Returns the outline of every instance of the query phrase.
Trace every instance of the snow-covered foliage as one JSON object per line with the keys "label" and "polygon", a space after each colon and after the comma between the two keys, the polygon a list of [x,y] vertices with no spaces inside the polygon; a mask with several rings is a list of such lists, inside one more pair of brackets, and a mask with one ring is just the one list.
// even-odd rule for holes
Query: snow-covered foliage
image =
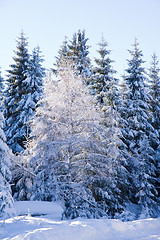
{"label": "snow-covered foliage", "polygon": [[[4,114],[6,122],[5,123],[5,132],[7,139],[7,143],[13,151],[14,152],[19,152],[23,150],[24,141],[26,140],[26,134],[25,132],[28,129],[26,125],[25,127],[25,131],[24,130],[24,119],[20,118],[21,111],[24,109],[20,108],[24,105],[24,99],[22,99],[24,92],[27,90],[23,88],[23,82],[26,78],[26,72],[28,67],[29,59],[29,55],[27,47],[28,43],[26,38],[25,37],[23,31],[17,41],[17,51],[15,51],[16,56],[13,58],[14,62],[15,63],[10,66],[12,70],[8,70],[9,75],[8,76],[7,83],[8,81],[8,87],[6,91],[5,101],[5,105]],[[27,117],[23,116],[23,118]]]}
{"label": "snow-covered foliage", "polygon": [[[115,217],[116,210],[118,213],[123,212],[123,217],[126,217],[126,211],[124,214],[124,202],[128,202],[128,189],[127,185],[129,185],[129,181],[126,158],[128,157],[128,153],[125,145],[121,139],[121,132],[119,126],[119,121],[118,104],[119,106],[118,81],[113,76],[115,72],[112,67],[111,63],[114,62],[109,58],[110,50],[106,50],[108,45],[102,36],[102,40],[99,44],[100,48],[97,52],[100,54],[100,59],[96,58],[95,60],[97,67],[92,68],[93,74],[90,79],[90,83],[89,87],[92,94],[96,97],[98,105],[104,113],[105,121],[104,119],[104,124],[106,131],[110,132],[110,142],[108,146],[108,154],[107,156],[113,166],[112,169],[113,173],[110,182],[109,192],[112,187],[114,188],[112,190],[114,193],[112,197],[112,201],[115,198],[112,208],[112,210],[110,213],[112,217]],[[111,200],[108,200],[107,205],[110,205]]]}
{"label": "snow-covered foliage", "polygon": [[97,66],[92,69],[93,74],[90,79],[89,82],[91,86],[91,92],[96,95],[99,104],[104,105],[111,106],[115,108],[116,102],[118,98],[117,96],[118,94],[116,85],[117,85],[116,79],[112,75],[117,71],[114,71],[112,65],[110,64],[114,61],[112,61],[109,56],[111,51],[107,49],[108,45],[102,36],[102,38],[101,42],[97,45],[99,45],[99,50],[96,51],[100,54],[100,58],[95,58],[95,62]]}
{"label": "snow-covered foliage", "polygon": [[[65,40],[63,43],[63,44],[58,52],[58,57],[56,57],[56,66],[59,70],[60,64],[62,68],[61,61],[68,61],[68,60],[73,62],[74,70],[78,72],[76,73],[79,74],[86,80],[87,83],[87,78],[91,76],[91,61],[88,55],[89,55],[89,47],[87,44],[88,38],[86,38],[84,29],[83,31],[81,31],[79,30],[77,34],[76,32],[73,36],[72,40],[68,42],[67,38],[65,38]],[[57,68],[56,70],[52,70],[56,73],[57,73]]]}
{"label": "snow-covered foliage", "polygon": [[[33,105],[37,105],[35,104],[40,100],[42,93],[43,79],[45,75],[45,70],[42,66],[43,61],[44,61],[41,55],[41,52],[39,46],[37,46],[37,47],[33,49],[32,56],[31,54],[28,67],[28,71],[26,73],[27,77],[24,82],[24,85],[28,94],[31,94],[32,96]],[[30,96],[27,98],[30,99]],[[29,103],[29,100],[28,101]],[[35,110],[35,107],[34,108]]]}
{"label": "snow-covered foliage", "polygon": [[3,107],[4,102],[3,104],[4,98],[3,100],[4,96],[3,92],[5,87],[4,84],[4,80],[2,76],[1,75],[1,68],[0,71],[0,111],[3,112],[4,105]]}
{"label": "snow-covered foliage", "polygon": [[[155,158],[156,166],[157,176],[160,176],[160,75],[159,77],[160,70],[159,63],[157,56],[154,53],[152,56],[151,68],[150,66],[149,73],[149,83],[150,81],[149,88],[149,93],[151,96],[150,103],[151,107],[151,111],[153,115],[153,117],[151,121],[153,128],[154,126],[156,136],[157,138],[157,144],[153,144],[153,146],[156,152]],[[159,193],[160,195],[160,177],[159,178],[157,182],[157,190]]]}
{"label": "snow-covered foliage", "polygon": [[44,74],[44,70],[41,65],[43,61],[40,55],[39,47],[35,48],[31,57],[29,55],[27,47],[28,43],[25,37],[23,31],[18,39],[17,44],[17,51],[15,51],[16,56],[13,59],[15,63],[10,66],[12,70],[8,70],[9,73],[7,83],[8,81],[8,87],[6,91],[5,102],[5,108],[4,113],[6,120],[5,129],[5,133],[7,138],[7,142],[10,147],[14,153],[23,151],[25,142],[30,132],[30,127],[27,122],[34,113],[36,106],[36,104],[40,98],[42,91],[42,85]]}
{"label": "snow-covered foliage", "polygon": [[36,113],[36,117],[33,121],[32,128],[33,139],[30,145],[31,155],[32,153],[31,163],[36,175],[33,188],[32,199],[54,201],[58,199],[62,201],[66,207],[64,213],[65,217],[75,218],[79,216],[92,217],[99,217],[105,215],[114,216],[116,212],[122,211],[122,207],[118,198],[119,193],[116,189],[116,180],[113,181],[117,165],[113,163],[117,156],[115,144],[111,144],[113,133],[106,128],[103,123],[104,119],[98,109],[95,108],[95,104],[92,96],[88,92],[87,88],[80,78],[76,76],[71,68],[67,63],[60,72],[60,80],[57,82],[47,80],[44,87],[45,97],[40,103]]}
{"label": "snow-covered foliage", "polygon": [[20,111],[17,117],[18,125],[19,126],[21,126],[19,135],[21,136],[25,136],[25,138],[29,137],[30,131],[30,127],[28,123],[30,119],[34,114],[36,107],[37,102],[39,101],[42,95],[42,89],[44,74],[44,69],[41,64],[42,64],[43,60],[40,54],[41,54],[39,47],[38,47],[34,49],[29,61],[27,70],[25,74],[26,76],[25,80],[23,82],[23,94],[21,95],[21,99],[18,103],[18,108],[16,109]]}
{"label": "snow-covered foliage", "polygon": [[91,74],[90,70],[91,68],[91,62],[89,56],[88,58],[89,50],[88,52],[89,47],[87,44],[88,38],[86,38],[84,29],[83,31],[81,31],[79,30],[77,34],[76,32],[73,36],[72,42],[71,40],[69,45],[68,43],[68,49],[69,59],[73,61],[74,63],[74,67],[81,76],[82,77],[87,80],[88,76],[89,78]]}
{"label": "snow-covered foliage", "polygon": [[128,64],[127,75],[125,76],[125,80],[128,86],[128,92],[125,99],[123,104],[120,109],[121,116],[122,132],[122,138],[132,156],[129,160],[129,170],[132,177],[132,181],[130,187],[130,198],[132,202],[136,202],[140,207],[140,211],[139,215],[142,215],[146,217],[152,216],[153,217],[157,216],[158,212],[159,205],[158,194],[156,188],[156,171],[155,152],[153,146],[154,145],[158,144],[155,132],[153,127],[150,122],[152,115],[150,111],[151,108],[148,102],[150,98],[146,91],[144,69],[141,65],[143,64],[142,56],[142,51],[139,50],[137,41],[135,40],[133,47],[135,48],[131,51],[129,51],[131,55],[131,60],[128,60]]}
{"label": "snow-covered foliage", "polygon": [[[67,61],[69,58],[68,42],[67,37],[66,36],[65,39],[63,42],[63,43],[58,52],[58,56],[56,58],[56,63],[54,65],[58,67],[61,62],[63,61]],[[57,70],[58,69],[54,70],[56,69],[53,70],[56,74]]]}
{"label": "snow-covered foliage", "polygon": [[155,129],[157,129],[157,133],[160,140],[160,137],[160,102],[160,80],[159,71],[160,73],[159,62],[157,56],[154,54],[153,53],[152,59],[151,66],[149,70],[149,79],[150,83],[149,88],[149,92],[152,97],[151,101],[150,101],[152,109],[151,110],[153,114],[152,124]]}
{"label": "snow-covered foliage", "polygon": [[11,158],[9,150],[5,142],[6,140],[3,130],[4,119],[2,114],[0,112],[0,219],[5,219],[11,217],[15,215],[15,212],[13,206],[13,200],[12,198],[10,185],[9,183],[11,179],[11,174],[10,170],[11,164],[10,158]]}
{"label": "snow-covered foliage", "polygon": [[[0,114],[0,154],[1,158],[0,171],[1,188],[0,193],[0,213],[2,218],[10,217],[14,212],[12,205],[13,201],[9,184],[11,177],[10,168],[12,172],[12,192],[16,200],[59,201],[63,208],[62,218],[75,218],[79,217],[94,218],[118,218],[125,221],[139,218],[158,217],[160,208],[160,117],[160,81],[157,55],[153,54],[148,80],[145,74],[145,69],[141,66],[144,62],[136,39],[132,50],[128,50],[132,57],[128,62],[128,68],[119,86],[116,78],[115,78],[107,42],[102,37],[98,52],[101,58],[95,58],[96,67],[91,69],[91,65],[85,31],[79,31],[73,35],[72,41],[65,40],[56,58],[56,70],[51,69],[46,76],[46,80],[43,87],[44,68],[42,66],[43,61],[39,47],[35,48],[30,56],[27,47],[28,43],[23,31],[17,41],[17,51],[15,51],[14,63],[10,67],[5,94],[4,106],[0,105],[4,112],[6,120],[3,133],[3,120]],[[12,167],[10,163],[9,151],[5,141],[5,133],[8,144],[15,154],[12,158]],[[0,75],[0,99],[2,104],[2,87],[3,80]]]}
{"label": "snow-covered foliage", "polygon": [[35,176],[31,167],[28,162],[28,150],[25,150],[25,152],[17,154],[12,157],[12,164],[11,168],[12,174],[12,192],[14,200],[21,201],[30,199],[31,195],[29,191],[31,188],[33,184],[33,179]]}

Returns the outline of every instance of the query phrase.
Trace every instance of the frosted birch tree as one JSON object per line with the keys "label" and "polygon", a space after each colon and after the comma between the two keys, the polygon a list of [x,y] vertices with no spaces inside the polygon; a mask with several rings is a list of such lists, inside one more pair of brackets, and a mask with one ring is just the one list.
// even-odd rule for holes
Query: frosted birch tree
{"label": "frosted birch tree", "polygon": [[104,119],[98,109],[95,108],[95,103],[93,97],[89,94],[86,86],[79,77],[76,76],[71,66],[67,63],[59,73],[59,81],[55,82],[47,80],[44,87],[45,97],[40,103],[36,113],[36,117],[33,121],[32,128],[33,139],[30,144],[31,159],[30,162],[35,171],[36,177],[34,180],[33,192],[31,199],[53,201],[57,200],[61,200],[65,207],[64,216],[74,218],[79,216],[92,217],[100,217],[106,215],[111,215],[110,212],[114,215],[113,211],[117,212],[122,210],[118,196],[119,192],[116,193],[116,184],[111,183],[117,169],[112,168],[117,166],[113,164],[113,159],[117,159],[116,147],[110,144],[112,139],[111,132],[107,131],[102,123]]}

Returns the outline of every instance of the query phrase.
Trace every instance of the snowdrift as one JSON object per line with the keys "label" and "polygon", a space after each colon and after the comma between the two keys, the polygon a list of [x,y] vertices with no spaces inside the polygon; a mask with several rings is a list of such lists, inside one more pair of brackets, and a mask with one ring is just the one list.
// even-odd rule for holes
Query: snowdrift
{"label": "snowdrift", "polygon": [[61,220],[61,215],[63,210],[57,203],[39,202],[16,202],[15,205],[18,214],[21,215],[14,218],[7,219],[4,225],[2,220],[1,223],[1,240],[70,240],[74,239],[79,240],[156,240],[160,239],[160,218],[156,219],[150,219],[140,220],[128,222],[123,222],[119,220],[99,219],[85,219],[65,220]]}

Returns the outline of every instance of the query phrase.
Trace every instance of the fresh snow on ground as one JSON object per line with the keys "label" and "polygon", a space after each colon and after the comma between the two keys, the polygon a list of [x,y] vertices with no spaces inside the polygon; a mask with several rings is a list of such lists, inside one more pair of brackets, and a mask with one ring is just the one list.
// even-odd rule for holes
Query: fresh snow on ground
{"label": "fresh snow on ground", "polygon": [[149,219],[126,222],[123,222],[119,220],[99,219],[82,219],[80,218],[72,220],[61,220],[62,209],[57,203],[41,202],[36,202],[15,202],[15,208],[19,216],[12,218],[8,219],[4,222],[0,221],[1,226],[0,237],[1,240],[73,240],[130,240],[160,240],[160,218],[156,219]]}

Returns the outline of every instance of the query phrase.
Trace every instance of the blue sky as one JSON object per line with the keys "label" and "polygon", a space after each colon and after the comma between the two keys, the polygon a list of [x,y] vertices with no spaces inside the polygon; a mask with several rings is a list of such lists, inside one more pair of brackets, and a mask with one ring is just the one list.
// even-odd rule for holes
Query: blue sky
{"label": "blue sky", "polygon": [[2,72],[2,76],[6,75],[5,70],[9,69],[9,65],[13,63],[14,50],[16,50],[16,39],[19,35],[22,29],[23,29],[28,38],[29,46],[28,45],[30,53],[33,48],[39,45],[43,53],[45,61],[44,65],[47,69],[52,67],[59,48],[67,35],[70,40],[74,33],[81,29],[81,30],[85,29],[86,35],[89,39],[88,44],[91,46],[90,51],[90,56],[92,59],[98,55],[96,51],[98,48],[97,43],[100,42],[102,33],[109,45],[109,49],[112,50],[111,57],[115,62],[113,67],[118,71],[119,77],[127,66],[127,61],[125,60],[131,58],[127,50],[132,48],[135,36],[137,38],[144,55],[144,59],[146,62],[144,66],[147,68],[150,66],[151,56],[155,51],[159,59],[160,57],[160,33],[159,29],[160,23],[160,0],[0,0],[0,27],[1,31],[0,38],[0,64]]}

